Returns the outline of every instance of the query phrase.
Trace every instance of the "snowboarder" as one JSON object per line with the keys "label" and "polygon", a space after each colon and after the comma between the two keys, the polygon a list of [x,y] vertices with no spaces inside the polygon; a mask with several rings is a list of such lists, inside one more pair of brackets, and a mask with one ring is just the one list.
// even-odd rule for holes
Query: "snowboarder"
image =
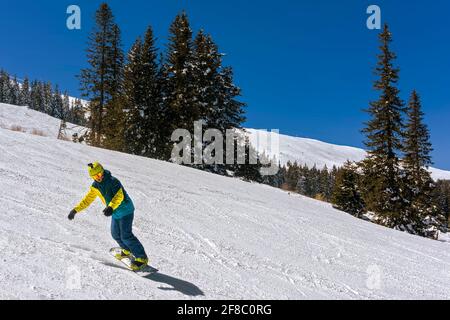
{"label": "snowboarder", "polygon": [[94,181],[89,191],[83,199],[69,214],[68,219],[73,220],[76,214],[89,207],[96,198],[98,196],[106,207],[103,211],[104,215],[108,217],[112,216],[111,227],[111,233],[113,238],[120,246],[121,252],[116,255],[117,259],[136,257],[132,259],[131,269],[137,271],[142,269],[148,265],[148,259],[144,249],[141,243],[132,232],[132,227],[135,209],[132,201],[118,179],[112,176],[110,171],[104,169],[100,163],[95,162],[88,164],[89,175]]}

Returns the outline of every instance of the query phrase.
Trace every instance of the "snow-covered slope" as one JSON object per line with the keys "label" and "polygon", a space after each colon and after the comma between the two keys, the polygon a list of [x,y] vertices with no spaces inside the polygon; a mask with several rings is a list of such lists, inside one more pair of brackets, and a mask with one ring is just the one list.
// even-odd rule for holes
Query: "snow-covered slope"
{"label": "snow-covered slope", "polygon": [[[249,133],[250,140],[257,150],[265,153],[280,160],[281,164],[285,164],[289,161],[307,165],[311,167],[315,165],[319,168],[326,166],[331,169],[334,165],[341,166],[348,160],[353,161],[361,161],[366,155],[366,151],[359,148],[350,147],[331,144],[316,140],[289,136],[275,133],[262,130],[246,129]],[[430,172],[435,180],[450,180],[450,171],[447,171],[434,168],[429,168]],[[279,142],[279,155],[270,151],[270,139],[277,139]]]}
{"label": "snow-covered slope", "polygon": [[[262,130],[246,129],[250,135],[250,140],[255,147],[260,151],[273,156],[276,154],[269,152],[270,141],[269,137],[273,138],[278,137],[280,142],[279,155],[276,155],[280,160],[282,164],[286,164],[288,161],[306,164],[311,167],[315,165],[320,168],[326,166],[331,169],[334,165],[340,166],[348,160],[353,161],[360,161],[365,157],[366,153],[363,149],[326,143],[321,141],[311,139],[301,138],[267,132]],[[9,129],[13,126],[18,126],[26,132],[31,133],[35,130],[41,131],[45,136],[57,138],[60,124],[60,120],[30,109],[24,106],[18,106],[0,103],[0,128],[5,128]],[[435,180],[442,179],[450,180],[450,171],[447,171],[434,168],[430,168],[432,175]],[[83,134],[87,129],[68,123],[66,131],[67,138],[70,139],[73,133]]]}
{"label": "snow-covered slope", "polygon": [[429,170],[431,172],[431,176],[432,176],[434,180],[450,180],[450,172],[445,170],[438,169],[436,168],[430,167]]}
{"label": "snow-covered slope", "polygon": [[[31,109],[26,106],[19,106],[0,103],[0,128],[7,129],[15,129],[13,130],[43,135],[49,137],[57,138],[59,131],[61,121],[48,115]],[[69,123],[67,122],[66,136],[69,140],[74,132],[79,134],[79,135],[85,132],[85,128]]]}
{"label": "snow-covered slope", "polygon": [[[29,134],[0,129],[0,189],[2,204],[0,219],[0,244],[2,251],[0,262],[0,299],[275,299],[352,299],[385,298],[450,299],[450,244],[413,236],[365,222],[333,209],[327,204],[266,186],[248,183],[172,164]],[[114,243],[109,233],[110,220],[101,214],[102,207],[98,201],[89,209],[69,222],[66,215],[87,190],[91,182],[86,172],[86,163],[98,159],[120,179],[135,203],[136,211],[134,231],[145,245],[153,265],[160,269],[160,273],[144,278],[125,270],[108,255],[107,251]]]}

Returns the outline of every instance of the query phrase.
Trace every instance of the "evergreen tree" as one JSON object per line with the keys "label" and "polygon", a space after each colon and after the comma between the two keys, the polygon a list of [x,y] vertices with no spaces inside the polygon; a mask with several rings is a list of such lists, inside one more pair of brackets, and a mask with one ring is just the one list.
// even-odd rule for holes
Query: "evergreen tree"
{"label": "evergreen tree", "polygon": [[16,76],[14,76],[14,78],[10,81],[9,82],[9,103],[14,105],[18,105],[19,104],[20,96],[20,88],[19,83]]}
{"label": "evergreen tree", "polygon": [[123,96],[123,84],[124,62],[124,54],[121,47],[121,34],[118,25],[114,24],[112,27],[111,48],[111,55],[108,60],[109,62],[110,76],[109,80],[110,88],[110,95],[111,99],[106,103],[106,108],[102,122],[103,124],[103,139],[101,146],[111,150],[124,151],[125,147],[125,138],[124,133],[125,129],[126,117],[124,106],[125,99]]}
{"label": "evergreen tree", "polygon": [[297,163],[297,162],[292,163],[291,161],[288,161],[286,165],[286,173],[285,177],[286,189],[288,190],[295,191],[297,186],[297,183],[299,179],[299,167]]}
{"label": "evergreen tree", "polygon": [[[11,78],[8,73],[3,70],[0,70],[0,102],[8,103],[18,105],[27,106],[34,110],[38,111],[63,120],[71,119],[71,114],[69,98],[67,93],[62,94],[57,85],[52,90],[52,85],[49,81],[45,83],[40,81],[34,80],[30,82],[29,78],[26,76],[21,84],[17,79],[17,77]],[[84,111],[81,105],[81,102],[78,98],[79,106],[77,111],[78,117],[78,123],[84,119]]]}
{"label": "evergreen tree", "polygon": [[376,70],[379,78],[375,83],[374,88],[381,93],[379,100],[371,103],[368,112],[372,117],[363,131],[366,135],[367,139],[365,143],[368,150],[368,157],[361,163],[364,174],[364,197],[369,210],[376,212],[379,216],[379,222],[390,227],[395,227],[405,222],[402,220],[406,201],[402,198],[399,160],[398,153],[401,149],[402,127],[402,114],[405,110],[402,101],[399,97],[399,91],[397,87],[399,69],[394,67],[393,62],[396,56],[390,49],[390,44],[392,40],[392,35],[386,24],[383,31],[379,37],[381,42],[379,59]]}
{"label": "evergreen tree", "polygon": [[255,149],[254,150],[247,135],[244,140],[245,146],[245,163],[241,164],[236,164],[235,169],[235,177],[241,177],[245,180],[249,181],[262,182],[262,177],[260,171],[262,166],[259,160],[259,156]]}
{"label": "evergreen tree", "polygon": [[444,222],[443,220],[444,227],[448,227],[450,220],[450,180],[439,180],[436,182],[436,186],[433,191],[433,195],[434,203],[436,206],[439,213],[444,217]]}
{"label": "evergreen tree", "polygon": [[195,84],[195,100],[202,119],[205,120],[205,130],[209,128],[220,129],[216,120],[221,117],[221,110],[219,105],[220,91],[220,83],[216,83],[219,79],[221,66],[222,62],[221,55],[218,51],[218,47],[213,41],[210,35],[206,35],[203,30],[200,30],[194,41],[194,76],[193,80]]}
{"label": "evergreen tree", "polygon": [[36,80],[32,80],[30,86],[30,108],[34,110],[38,109],[37,108],[37,82]]}
{"label": "evergreen tree", "polygon": [[309,185],[308,178],[308,172],[303,169],[305,168],[298,168],[300,169],[298,179],[296,183],[295,187],[293,190],[297,192],[302,195],[307,195],[308,183]]}
{"label": "evergreen tree", "polygon": [[[242,125],[245,121],[244,110],[246,104],[237,99],[241,94],[241,89],[234,84],[233,79],[233,72],[231,67],[224,67],[217,78],[217,84],[218,90],[217,101],[218,101],[212,111],[208,121],[209,125],[221,131],[226,133],[227,130],[235,130],[239,129],[242,130]],[[233,166],[224,166],[231,171]]]}
{"label": "evergreen tree", "polygon": [[3,103],[7,103],[7,89],[6,84],[9,78],[4,70],[1,70],[0,73],[0,102]]}
{"label": "evergreen tree", "polygon": [[22,105],[27,106],[31,106],[31,92],[30,83],[28,77],[25,77],[20,92],[19,104]]}
{"label": "evergreen tree", "polygon": [[128,54],[128,63],[125,69],[125,78],[124,85],[128,114],[125,135],[128,152],[158,159],[168,159],[167,146],[167,140],[168,134],[165,129],[166,123],[164,118],[164,114],[162,94],[162,78],[157,59],[158,55],[152,28],[148,26],[143,43],[139,37],[136,41]]}
{"label": "evergreen tree", "polygon": [[74,122],[76,123],[83,126],[86,126],[87,122],[87,120],[85,114],[85,108],[81,102],[81,100],[80,99],[76,99],[73,108],[73,112],[75,116],[75,119],[78,119],[78,122]]}
{"label": "evergreen tree", "polygon": [[[165,83],[163,69],[159,67],[158,58],[158,51],[156,47],[156,40],[154,36],[152,28],[148,26],[144,39],[142,57],[144,65],[144,88],[146,92],[144,113],[143,134],[144,139],[143,144],[144,148],[142,154],[145,156],[163,160],[169,159],[170,146],[165,138],[169,135],[166,124],[166,105],[163,98],[164,91],[163,87]],[[164,64],[161,60],[159,64]]]}
{"label": "evergreen tree", "polygon": [[[121,71],[119,63],[121,56],[119,45],[120,40],[120,36],[118,28],[115,24],[113,15],[110,8],[106,3],[102,3],[96,13],[96,24],[89,38],[89,42],[87,52],[88,62],[91,67],[81,70],[80,80],[81,88],[84,97],[86,97],[90,100],[88,109],[90,115],[89,120],[90,135],[89,139],[91,144],[101,146],[104,133],[104,127],[103,120],[108,104],[117,93]],[[118,104],[114,103],[115,107]]]}
{"label": "evergreen tree", "polygon": [[125,126],[125,115],[123,108],[125,104],[124,96],[118,96],[107,103],[108,109],[107,115],[104,120],[104,129],[105,137],[102,143],[102,147],[111,150],[119,151],[123,151],[126,149],[125,142],[125,132],[124,134]]}
{"label": "evergreen tree", "polygon": [[430,142],[430,135],[427,127],[423,122],[424,113],[422,112],[422,108],[420,98],[416,91],[414,90],[411,95],[411,96],[407,113],[408,117],[408,121],[406,125],[406,129],[403,150],[404,154],[403,165],[411,177],[415,180],[420,180],[420,179],[424,173],[423,169],[428,167],[432,164],[431,157],[432,146]]}
{"label": "evergreen tree", "polygon": [[432,164],[430,153],[432,149],[429,132],[427,127],[423,122],[423,115],[422,108],[419,96],[414,89],[411,95],[407,114],[408,118],[403,149],[404,153],[403,165],[405,172],[405,178],[404,197],[408,200],[409,204],[407,212],[407,225],[410,233],[416,233],[425,236],[435,237],[437,229],[442,222],[443,218],[439,216],[437,208],[433,202],[433,190],[435,186],[430,174],[426,169]]}
{"label": "evergreen tree", "polygon": [[[199,111],[199,120],[203,120],[202,133],[202,137],[208,129],[219,129],[213,124],[212,117],[215,108],[217,108],[219,95],[217,81],[221,66],[222,61],[217,46],[213,41],[210,35],[206,35],[201,29],[196,36],[193,43],[193,75],[192,79],[193,83],[195,109]],[[225,174],[227,166],[218,164],[211,165],[201,164],[197,164],[193,167],[204,170],[221,174]],[[202,151],[208,145],[205,141],[202,146]],[[226,140],[223,144],[224,151],[226,148]],[[223,136],[225,137],[225,131],[221,131]]]}
{"label": "evergreen tree", "polygon": [[34,110],[42,112],[45,112],[44,106],[43,93],[43,87],[42,83],[36,80],[33,80],[31,86],[31,90],[30,94],[31,100],[31,105],[30,107]]}
{"label": "evergreen tree", "polygon": [[128,53],[127,63],[124,70],[124,81],[125,103],[127,112],[125,120],[126,124],[124,133],[126,144],[126,152],[140,155],[144,148],[142,145],[142,131],[144,102],[143,104],[145,93],[144,86],[143,84],[144,80],[142,76],[143,72],[142,53],[142,41],[140,37],[138,37]]}
{"label": "evergreen tree", "polygon": [[59,112],[60,118],[61,119],[67,122],[70,115],[70,106],[71,108],[69,96],[67,92],[68,91],[65,91],[62,96],[62,108]]}
{"label": "evergreen tree", "polygon": [[[283,166],[278,162],[278,171],[275,175],[271,175],[263,176],[262,179],[262,183],[277,188],[281,188],[285,181],[284,179],[285,175],[285,167]],[[271,162],[276,161],[276,159],[272,159]]]}
{"label": "evergreen tree", "polygon": [[331,196],[331,191],[329,188],[329,174],[327,166],[325,165],[323,169],[319,171],[319,191],[318,193],[322,196],[321,198],[325,201],[329,201]]}
{"label": "evergreen tree", "polygon": [[216,122],[212,121],[211,122],[214,126],[220,130],[235,128],[241,129],[242,125],[245,121],[245,110],[246,104],[236,99],[241,96],[241,89],[234,84],[233,75],[233,71],[231,67],[225,67],[220,74],[219,79],[219,90],[220,94],[218,95],[219,103],[219,107],[215,109],[220,111],[218,113],[214,118]]}
{"label": "evergreen tree", "polygon": [[85,112],[83,105],[80,99],[76,99],[71,102],[69,100],[69,105],[70,105],[67,117],[67,121],[74,124],[81,126],[85,126],[86,125],[86,121]]}
{"label": "evergreen tree", "polygon": [[299,180],[297,183],[297,187],[295,190],[301,194],[306,196],[311,197],[311,193],[312,188],[311,186],[313,182],[312,183],[311,171],[305,163],[303,166],[299,167]]}
{"label": "evergreen tree", "polygon": [[336,183],[333,191],[332,202],[337,209],[351,214],[359,218],[365,213],[365,206],[361,192],[358,186],[359,182],[359,176],[357,172],[357,165],[348,161],[344,166],[338,170],[336,178]]}
{"label": "evergreen tree", "polygon": [[329,189],[331,193],[329,199],[328,199],[331,203],[331,200],[336,182],[336,178],[338,171],[337,167],[334,164],[333,167],[329,174],[328,185],[328,191]]}
{"label": "evergreen tree", "polygon": [[[195,102],[200,113],[200,117],[204,122],[203,130],[211,129],[217,129],[226,137],[226,130],[231,130],[242,129],[242,124],[245,120],[244,111],[245,104],[237,100],[241,93],[240,89],[233,82],[233,73],[231,67],[222,67],[222,55],[217,46],[210,35],[206,34],[201,29],[196,36],[194,42],[194,78]],[[235,163],[230,166],[222,165],[208,166],[204,165],[203,168],[223,175],[226,170],[234,170]],[[224,140],[224,151],[226,148],[226,143]]]}
{"label": "evergreen tree", "polygon": [[42,106],[43,112],[52,116],[54,116],[53,111],[52,103],[53,101],[53,97],[52,86],[50,82],[45,82],[47,83],[41,83],[42,87],[40,92],[41,96]]}
{"label": "evergreen tree", "polygon": [[13,80],[7,72],[3,72],[1,77],[2,79],[1,83],[0,94],[2,98],[2,102],[5,103],[10,104],[14,104],[15,100],[15,96],[13,84]]}
{"label": "evergreen tree", "polygon": [[52,92],[52,96],[49,104],[48,113],[50,116],[65,120],[66,112],[66,110],[64,110],[63,98],[59,89],[59,85],[56,85],[54,91]]}
{"label": "evergreen tree", "polygon": [[170,79],[170,66],[167,60],[168,56],[167,52],[159,54],[158,64],[159,68],[158,76],[159,82],[159,89],[158,87],[160,97],[159,108],[159,118],[161,119],[159,122],[159,136],[157,145],[152,147],[156,153],[156,158],[162,160],[171,161],[171,154],[174,143],[171,140],[171,136],[175,127],[176,126],[170,124],[173,118],[173,111],[170,104],[173,91],[172,82]]}
{"label": "evergreen tree", "polygon": [[319,184],[319,172],[320,172],[317,168],[316,164],[315,163],[312,169],[308,169],[308,168],[305,164],[306,172],[306,186],[305,195],[306,195],[313,198],[318,194],[320,189]]}
{"label": "evergreen tree", "polygon": [[165,83],[167,95],[166,99],[167,107],[167,123],[170,128],[170,132],[176,129],[180,128],[189,130],[189,132],[193,132],[193,122],[200,119],[200,110],[198,106],[195,102],[194,73],[194,63],[192,33],[187,16],[184,11],[176,17],[169,30],[170,35],[165,66],[165,71],[167,78]]}

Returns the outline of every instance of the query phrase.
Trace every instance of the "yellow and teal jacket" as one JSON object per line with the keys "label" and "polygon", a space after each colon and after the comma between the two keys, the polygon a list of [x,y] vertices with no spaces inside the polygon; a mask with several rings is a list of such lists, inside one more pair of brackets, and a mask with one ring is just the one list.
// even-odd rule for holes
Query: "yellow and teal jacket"
{"label": "yellow and teal jacket", "polygon": [[94,181],[85,197],[81,201],[74,209],[75,209],[77,213],[89,207],[96,198],[98,196],[105,206],[110,206],[113,210],[113,219],[119,219],[130,214],[133,214],[135,209],[132,201],[123,187],[119,180],[111,175],[110,171],[105,170],[102,182]]}

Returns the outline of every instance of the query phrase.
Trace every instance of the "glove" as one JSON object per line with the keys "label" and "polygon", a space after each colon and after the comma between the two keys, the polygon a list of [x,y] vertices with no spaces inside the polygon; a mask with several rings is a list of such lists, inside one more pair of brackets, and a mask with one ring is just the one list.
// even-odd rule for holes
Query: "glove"
{"label": "glove", "polygon": [[104,215],[107,217],[108,217],[112,216],[113,212],[113,208],[112,208],[108,206],[109,207],[106,207],[103,211]]}
{"label": "glove", "polygon": [[68,218],[69,220],[73,220],[75,216],[77,213],[75,209],[74,209],[69,213]]}

